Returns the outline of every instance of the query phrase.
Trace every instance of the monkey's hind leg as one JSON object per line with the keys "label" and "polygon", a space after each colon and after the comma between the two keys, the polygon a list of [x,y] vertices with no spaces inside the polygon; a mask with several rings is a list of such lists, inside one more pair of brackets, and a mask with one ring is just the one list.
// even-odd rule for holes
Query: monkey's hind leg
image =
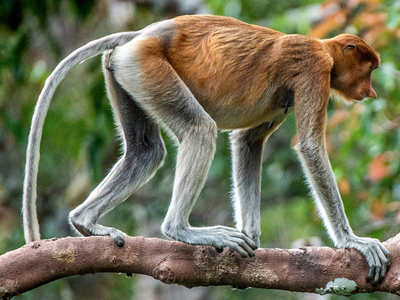
{"label": "monkey's hind leg", "polygon": [[120,160],[116,163],[104,180],[96,187],[85,201],[70,213],[70,222],[79,233],[85,236],[96,235],[108,235],[112,237],[118,246],[122,246],[124,242],[123,238],[125,234],[119,230],[97,224],[97,220],[102,216],[114,208],[118,204],[122,202],[151,177],[162,163],[166,152],[160,133],[159,126],[151,121],[147,115],[121,87],[115,80],[113,75],[109,68],[109,56],[105,55],[103,59],[103,68],[105,76],[108,95],[113,109],[115,120],[121,136],[124,153]]}
{"label": "monkey's hind leg", "polygon": [[[171,203],[162,226],[162,232],[173,239],[190,244],[205,245],[210,245],[218,248],[229,247],[236,250],[244,257],[249,255],[253,257],[253,251],[256,247],[255,243],[244,234],[236,229],[222,226],[216,226],[195,228],[189,225],[189,216],[192,209],[204,184],[216,148],[217,128],[215,122],[205,111],[166,59],[160,55],[157,49],[152,48],[152,44],[146,44],[146,40],[132,42],[116,49],[113,57],[116,78],[126,91],[131,94],[150,115],[159,120],[176,136],[179,143],[174,185]],[[140,42],[147,47],[141,48]],[[150,53],[145,52],[150,49]]]}

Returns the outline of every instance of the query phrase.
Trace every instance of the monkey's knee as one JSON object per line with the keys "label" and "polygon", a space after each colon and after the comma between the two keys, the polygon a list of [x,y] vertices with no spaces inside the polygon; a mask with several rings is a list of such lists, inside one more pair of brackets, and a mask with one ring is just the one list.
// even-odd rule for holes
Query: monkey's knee
{"label": "monkey's knee", "polygon": [[156,163],[156,168],[159,168],[163,166],[164,164],[167,153],[166,149],[163,143],[162,144],[162,145],[158,147],[155,151],[156,151],[155,160],[156,160],[155,165]]}
{"label": "monkey's knee", "polygon": [[155,138],[152,145],[150,145],[151,149],[152,163],[156,166],[154,167],[159,167],[163,165],[167,152],[163,141],[162,139],[158,137],[156,140]]}
{"label": "monkey's knee", "polygon": [[142,145],[139,148],[137,144],[128,145],[125,155],[124,160],[125,167],[129,170],[133,171],[140,169],[143,171],[152,173],[154,172],[163,165],[167,152],[164,144],[161,138],[157,139],[143,137]]}
{"label": "monkey's knee", "polygon": [[182,138],[178,137],[180,142],[180,149],[182,150],[182,154],[185,153],[184,157],[190,160],[195,164],[201,162],[197,160],[203,160],[207,157],[213,157],[216,149],[217,132],[217,128],[215,122],[211,119],[205,119],[207,120],[202,120],[199,124],[191,128],[187,128],[186,132],[182,136]]}

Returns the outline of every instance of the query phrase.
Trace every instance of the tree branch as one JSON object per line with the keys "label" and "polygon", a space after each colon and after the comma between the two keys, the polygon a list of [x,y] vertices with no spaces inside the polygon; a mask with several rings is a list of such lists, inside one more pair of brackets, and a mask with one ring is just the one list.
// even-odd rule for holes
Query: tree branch
{"label": "tree branch", "polygon": [[381,291],[395,294],[400,292],[400,282],[398,276],[400,272],[400,234],[384,243],[385,247],[392,253],[392,266],[383,283],[373,287],[365,281],[368,267],[363,257],[358,251],[351,249],[336,250],[328,247],[311,247],[287,250],[283,249],[259,249],[255,251],[255,257],[242,259],[236,252],[226,248],[222,253],[218,253],[213,247],[188,245],[183,243],[143,237],[126,237],[124,247],[118,248],[109,237],[72,237],[34,242],[0,256],[0,299],[7,299],[57,279],[73,275],[102,272],[136,273],[151,276],[167,284],[179,284],[188,287],[218,285],[228,285],[240,288],[253,287],[304,292],[323,293],[351,294],[355,293]]}

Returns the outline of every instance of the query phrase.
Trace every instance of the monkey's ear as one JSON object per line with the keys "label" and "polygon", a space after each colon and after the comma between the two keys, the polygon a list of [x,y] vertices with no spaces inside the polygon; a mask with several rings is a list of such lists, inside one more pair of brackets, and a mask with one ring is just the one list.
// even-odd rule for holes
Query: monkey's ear
{"label": "monkey's ear", "polygon": [[358,48],[357,47],[355,44],[348,44],[342,48],[342,51],[345,52],[350,51]]}

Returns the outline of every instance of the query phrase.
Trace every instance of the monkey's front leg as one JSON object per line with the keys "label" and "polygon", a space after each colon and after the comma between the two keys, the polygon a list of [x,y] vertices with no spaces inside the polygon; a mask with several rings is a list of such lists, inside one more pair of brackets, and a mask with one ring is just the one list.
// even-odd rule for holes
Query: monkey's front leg
{"label": "monkey's front leg", "polygon": [[369,266],[369,270],[366,279],[373,284],[377,284],[383,280],[390,266],[390,254],[380,242],[379,240],[370,238],[361,238],[354,235],[345,214],[343,205],[328,157],[325,145],[325,138],[326,110],[322,109],[314,110],[312,114],[298,109],[296,113],[299,141],[296,147],[305,173],[313,193],[315,202],[329,234],[331,238],[337,247],[349,248],[353,248],[359,251],[364,255]]}
{"label": "monkey's front leg", "polygon": [[341,198],[325,150],[315,146],[299,146],[297,148],[305,173],[313,190],[314,198],[318,209],[331,238],[337,247],[344,248],[353,248],[358,250],[364,255],[369,266],[369,270],[366,279],[373,284],[377,284],[383,280],[390,266],[390,254],[380,242],[379,240],[370,238],[362,238],[354,235],[345,214]]}

